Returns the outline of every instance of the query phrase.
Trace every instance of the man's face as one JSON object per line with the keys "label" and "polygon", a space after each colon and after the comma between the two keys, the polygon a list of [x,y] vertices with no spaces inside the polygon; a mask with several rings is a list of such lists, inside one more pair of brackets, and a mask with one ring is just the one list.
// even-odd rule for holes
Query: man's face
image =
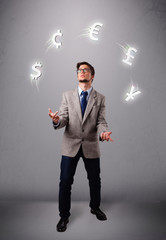
{"label": "man's face", "polygon": [[91,82],[91,81],[94,77],[91,73],[90,69],[88,65],[81,65],[78,70],[81,70],[77,72],[78,81],[81,82]]}

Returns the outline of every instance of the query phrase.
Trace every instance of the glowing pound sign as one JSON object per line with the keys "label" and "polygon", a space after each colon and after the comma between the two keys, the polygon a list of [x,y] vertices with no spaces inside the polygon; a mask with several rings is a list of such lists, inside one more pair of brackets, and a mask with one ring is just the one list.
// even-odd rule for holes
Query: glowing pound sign
{"label": "glowing pound sign", "polygon": [[92,24],[94,25],[90,27],[90,32],[89,30],[90,38],[93,40],[98,40],[98,38],[93,36],[93,34],[98,34],[100,29],[97,28],[97,26],[103,27],[102,26],[104,25],[101,23],[94,23],[96,24]]}
{"label": "glowing pound sign", "polygon": [[135,52],[136,54],[137,51],[138,50],[132,47],[129,47],[129,48],[126,54],[127,56],[127,58],[122,60],[123,62],[131,66],[133,64],[130,62],[131,58],[134,59],[133,52]]}
{"label": "glowing pound sign", "polygon": [[134,87],[133,84],[130,91],[131,92],[126,94],[127,96],[128,97],[124,100],[129,101],[131,98],[133,100],[135,96],[141,93],[140,91],[135,91],[134,93]]}
{"label": "glowing pound sign", "polygon": [[38,67],[42,67],[42,64],[40,62],[36,62],[32,67],[32,68],[36,73],[37,74],[32,74],[30,75],[33,80],[37,80],[42,74],[40,70],[36,68]]}
{"label": "glowing pound sign", "polygon": [[56,40],[58,36],[63,36],[63,33],[62,35],[61,30],[59,30],[53,35],[52,40],[53,44],[57,47],[55,48],[59,48],[62,44],[61,42],[57,42],[57,40]]}

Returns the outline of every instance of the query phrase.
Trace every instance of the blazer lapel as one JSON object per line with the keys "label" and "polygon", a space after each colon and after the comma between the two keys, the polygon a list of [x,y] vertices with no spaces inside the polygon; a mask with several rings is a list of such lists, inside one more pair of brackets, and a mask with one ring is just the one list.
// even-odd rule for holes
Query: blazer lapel
{"label": "blazer lapel", "polygon": [[74,101],[77,113],[80,120],[82,123],[82,111],[81,110],[80,101],[78,93],[78,89],[77,87],[74,91],[73,96],[74,94]]}
{"label": "blazer lapel", "polygon": [[88,102],[86,108],[82,122],[82,125],[84,123],[90,112],[96,100],[96,93],[94,89],[92,89]]}

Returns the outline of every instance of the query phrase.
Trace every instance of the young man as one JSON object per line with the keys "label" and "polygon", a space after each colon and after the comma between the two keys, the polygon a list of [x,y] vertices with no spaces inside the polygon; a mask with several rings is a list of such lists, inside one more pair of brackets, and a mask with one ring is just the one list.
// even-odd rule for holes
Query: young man
{"label": "young man", "polygon": [[62,232],[66,230],[69,221],[71,202],[71,186],[73,183],[73,179],[76,169],[78,161],[80,157],[83,159],[89,182],[90,192],[90,203],[91,213],[96,215],[99,220],[106,220],[107,218],[105,214],[99,208],[101,199],[100,192],[101,192],[100,169],[100,159],[99,140],[113,141],[110,136],[111,132],[108,131],[107,127],[107,123],[105,119],[105,97],[92,88],[92,84],[95,73],[93,66],[87,62],[77,63],[77,69],[78,87],[74,90],[63,93],[62,102],[59,111],[54,113],[49,108],[49,115],[53,122],[54,129],[59,129],[65,126],[65,129],[63,137],[62,150],[61,171],[59,189],[59,204],[60,220],[57,225],[57,231]]}

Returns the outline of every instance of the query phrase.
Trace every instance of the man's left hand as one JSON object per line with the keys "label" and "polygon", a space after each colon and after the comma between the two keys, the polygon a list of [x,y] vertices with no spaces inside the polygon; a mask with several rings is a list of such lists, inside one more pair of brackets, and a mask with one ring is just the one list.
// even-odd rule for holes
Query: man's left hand
{"label": "man's left hand", "polygon": [[113,139],[109,136],[113,133],[111,132],[105,132],[101,133],[101,137],[100,135],[102,141],[104,141],[104,140],[113,142]]}

